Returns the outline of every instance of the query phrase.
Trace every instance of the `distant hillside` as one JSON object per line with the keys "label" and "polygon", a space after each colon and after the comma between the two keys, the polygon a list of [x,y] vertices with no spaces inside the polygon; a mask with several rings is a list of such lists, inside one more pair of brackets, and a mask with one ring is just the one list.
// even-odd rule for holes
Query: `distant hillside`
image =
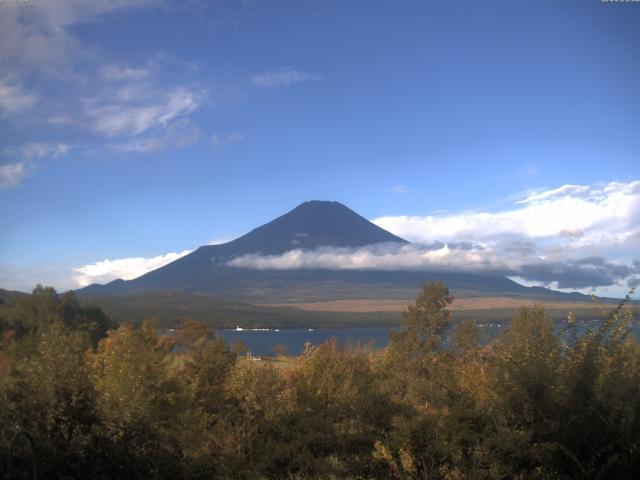
{"label": "distant hillside", "polygon": [[111,317],[118,322],[127,322],[138,324],[145,320],[156,320],[160,326],[173,327],[188,319],[200,321],[217,328],[233,328],[240,326],[247,328],[327,328],[367,326],[397,326],[401,318],[400,313],[392,312],[345,313],[341,312],[307,312],[291,308],[277,308],[230,302],[203,295],[188,294],[177,292],[146,292],[141,294],[129,295],[85,296],[82,301],[98,305]]}
{"label": "distant hillside", "polygon": [[[393,300],[392,304],[398,304],[398,309],[393,311],[376,310],[375,305],[385,304],[384,301],[361,302],[367,306],[367,311],[352,308],[328,310],[320,303],[312,310],[299,309],[300,305],[256,305],[229,301],[205,295],[163,291],[152,291],[139,294],[123,295],[82,295],[81,303],[98,305],[117,323],[127,322],[139,324],[146,320],[154,320],[162,327],[174,327],[188,319],[201,321],[215,328],[234,328],[238,325],[247,328],[339,328],[389,326],[399,326],[402,309],[413,300],[409,297],[402,301]],[[463,302],[467,306],[461,309],[454,304],[452,308],[455,321],[472,319],[481,323],[502,323],[511,319],[520,305],[531,304],[531,299],[518,297],[502,302],[499,298],[482,297]],[[554,319],[565,319],[569,310],[573,311],[580,321],[603,317],[598,307],[589,302],[565,303],[566,298],[554,300],[549,298],[545,304],[548,314]],[[9,303],[31,294],[0,290],[0,297]],[[606,311],[610,311],[615,306],[607,301]],[[0,319],[4,307],[0,301]],[[640,305],[635,302],[636,316]]]}
{"label": "distant hillside", "polygon": [[27,293],[16,291],[12,291],[0,288],[0,303],[4,302],[8,302],[18,297],[28,295]]}
{"label": "distant hillside", "polygon": [[[377,311],[362,312],[354,311],[306,311],[293,308],[252,305],[226,301],[204,295],[187,294],[178,292],[147,292],[134,295],[114,295],[85,297],[83,301],[98,305],[117,322],[127,322],[138,324],[147,319],[156,320],[160,326],[174,327],[186,319],[201,321],[215,328],[234,328],[239,325],[246,328],[338,328],[388,326],[398,326],[401,319],[401,312]],[[474,320],[480,323],[508,322],[517,313],[517,307],[512,306],[503,308],[470,308],[462,310],[453,310],[454,321]],[[555,320],[566,319],[568,312],[573,310],[578,320],[588,320],[603,317],[602,313],[598,307],[586,301],[581,308],[572,308],[550,301],[545,304],[548,315]],[[606,312],[615,308],[615,304],[607,303]],[[634,308],[637,316],[640,306],[635,303]],[[531,303],[526,298],[522,298],[522,304]]]}
{"label": "distant hillside", "polygon": [[233,258],[252,253],[267,255],[281,254],[294,249],[310,250],[320,247],[355,247],[390,242],[403,244],[407,242],[372,223],[338,202],[311,201],[302,204],[286,214],[226,244],[203,246],[186,256],[133,280],[117,280],[105,285],[91,285],[77,291],[80,296],[128,295],[160,290],[196,294],[204,294],[235,301],[253,303],[287,303],[357,298],[414,298],[424,282],[433,280],[445,282],[456,296],[507,296],[546,299],[562,298],[588,300],[586,296],[579,294],[567,294],[537,287],[525,287],[502,276],[465,273],[437,272],[362,270],[258,270],[229,267],[228,262]]}

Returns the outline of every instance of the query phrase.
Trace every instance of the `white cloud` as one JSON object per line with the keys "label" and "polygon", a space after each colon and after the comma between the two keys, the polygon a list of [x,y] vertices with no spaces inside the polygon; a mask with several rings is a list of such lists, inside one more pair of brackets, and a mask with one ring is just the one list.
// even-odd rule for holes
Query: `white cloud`
{"label": "white cloud", "polygon": [[20,160],[0,165],[0,189],[4,190],[13,188],[22,184],[34,168],[34,160],[41,160],[45,158],[55,158],[68,153],[70,146],[60,143],[43,143],[33,142],[21,146],[6,148],[0,152],[0,156]]}
{"label": "white cloud", "polygon": [[532,285],[546,285],[571,291],[614,286],[625,288],[631,285],[640,274],[640,262],[625,264],[610,262],[601,257],[569,258],[562,260],[546,261],[533,250],[521,249],[503,249],[496,244],[477,245],[458,243],[429,245],[388,243],[355,248],[322,247],[312,250],[294,249],[279,255],[247,254],[225,262],[231,267],[262,270],[287,270],[310,269],[347,270],[428,271],[465,272],[492,274],[511,277]]}
{"label": "white cloud", "polygon": [[96,106],[88,104],[87,115],[95,121],[94,128],[99,132],[108,136],[112,136],[124,134],[133,135],[141,134],[153,128],[166,127],[170,121],[188,114],[194,111],[200,103],[198,94],[184,89],[176,89],[168,94],[166,98],[157,100],[155,104],[129,103],[110,104]]}
{"label": "white cloud", "polygon": [[70,146],[62,143],[51,143],[33,142],[17,147],[9,148],[4,150],[2,154],[13,156],[18,156],[27,159],[57,158],[57,157],[68,154]]}
{"label": "white cloud", "polygon": [[116,0],[108,1],[82,0],[59,0],[57,1],[32,1],[17,5],[7,2],[0,2],[0,58],[27,69],[46,70],[52,74],[65,68],[67,63],[72,61],[82,54],[82,48],[68,30],[75,25],[98,21],[109,14],[128,9],[161,5],[162,1],[152,0]]}
{"label": "white cloud", "polygon": [[200,129],[192,125],[188,119],[181,119],[170,124],[166,129],[158,135],[150,136],[112,145],[112,150],[118,153],[150,153],[167,148],[182,148],[197,142],[199,140],[201,133]]}
{"label": "white cloud", "polygon": [[20,185],[29,174],[29,170],[28,165],[24,162],[19,162],[17,163],[0,165],[0,189],[9,189]]}
{"label": "white cloud", "polygon": [[516,202],[516,204],[523,204],[541,202],[541,201],[571,197],[580,197],[584,195],[588,195],[592,190],[591,186],[581,185],[574,185],[568,184],[554,189],[544,190],[531,194],[524,199]]}
{"label": "white cloud", "polygon": [[373,222],[395,234],[416,243],[409,245],[384,244],[357,248],[322,248],[310,251],[297,249],[277,256],[246,255],[232,260],[229,264],[238,268],[280,269],[322,268],[333,269],[434,270],[487,272],[523,278],[529,281],[571,289],[613,286],[624,287],[640,275],[640,262],[635,261],[640,251],[640,180],[591,186],[569,185],[532,194],[502,212],[469,212],[423,216],[389,216],[377,218]]}
{"label": "white cloud", "polygon": [[38,101],[37,95],[25,91],[21,85],[10,82],[8,78],[0,78],[0,114],[4,113],[11,114],[25,110],[27,110],[35,106]]}
{"label": "white cloud", "polygon": [[256,86],[268,88],[286,87],[295,84],[309,82],[320,82],[324,80],[322,76],[305,72],[301,72],[289,67],[285,67],[278,70],[256,74],[251,79],[251,83]]}
{"label": "white cloud", "polygon": [[599,247],[627,241],[640,231],[640,180],[625,183],[612,182],[604,186],[580,186],[568,185],[555,189],[536,193],[517,203],[513,208],[498,213],[482,212],[468,212],[446,215],[408,216],[384,216],[372,220],[377,225],[411,241],[430,243],[436,241],[467,241],[511,239],[545,241],[554,241],[561,245],[569,244],[573,247]]}
{"label": "white cloud", "polygon": [[280,255],[270,255],[250,254],[241,256],[229,261],[228,266],[266,270],[315,269],[350,270],[372,269],[379,270],[425,270],[437,268],[441,269],[470,271],[487,270],[502,271],[509,268],[506,259],[500,259],[491,251],[482,246],[436,244],[432,245],[383,243],[358,248],[344,247],[323,247],[312,250],[295,249]]}
{"label": "white cloud", "polygon": [[[167,7],[165,0],[116,0],[105,2],[90,0],[58,0],[54,2],[27,2],[18,6],[0,2],[0,114],[6,122],[5,133],[10,136],[29,125],[35,132],[43,123],[47,132],[62,133],[65,138],[72,138],[77,151],[110,153],[123,151],[150,152],[164,148],[185,146],[196,141],[199,135],[197,127],[180,123],[201,106],[206,93],[194,86],[195,82],[184,77],[194,71],[193,62],[185,62],[162,53],[152,54],[148,59],[137,64],[126,63],[91,45],[79,41],[74,30],[77,25],[110,20],[116,14],[133,9]],[[31,160],[60,155],[67,152],[52,150],[47,143],[36,141],[28,146],[12,148],[12,154]],[[29,85],[34,87],[34,92],[23,89],[24,79],[29,79]],[[105,143],[105,136],[109,142],[118,141],[116,146]],[[32,110],[37,103],[37,116]],[[10,76],[1,72],[13,72]]]}
{"label": "white cloud", "polygon": [[73,269],[75,274],[74,279],[78,286],[83,287],[95,283],[106,283],[116,279],[121,279],[128,280],[136,278],[148,272],[168,264],[190,253],[193,250],[186,250],[176,253],[169,253],[150,258],[138,257],[109,260],[109,259],[100,261]]}

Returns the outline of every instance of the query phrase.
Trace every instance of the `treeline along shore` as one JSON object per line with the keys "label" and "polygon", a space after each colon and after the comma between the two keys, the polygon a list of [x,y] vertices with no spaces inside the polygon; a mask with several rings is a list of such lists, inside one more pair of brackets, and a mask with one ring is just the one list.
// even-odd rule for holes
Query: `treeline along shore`
{"label": "treeline along shore", "polygon": [[441,283],[426,283],[416,301],[406,307],[401,326],[391,333],[387,348],[341,347],[334,341],[307,346],[303,354],[277,362],[255,362],[229,348],[207,324],[187,320],[169,337],[152,323],[117,325],[98,307],[80,303],[72,293],[58,294],[51,288],[37,287],[31,295],[18,296],[0,304],[0,478],[32,478],[32,454],[23,437],[11,442],[17,432],[26,431],[33,440],[38,478],[55,479],[522,479],[636,479],[640,470],[640,346],[630,331],[634,311],[624,302],[609,309],[591,329],[578,329],[575,316],[568,312],[566,326],[558,333],[543,306],[521,307],[505,330],[489,342],[480,342],[480,331],[472,320],[453,322],[450,291]]}

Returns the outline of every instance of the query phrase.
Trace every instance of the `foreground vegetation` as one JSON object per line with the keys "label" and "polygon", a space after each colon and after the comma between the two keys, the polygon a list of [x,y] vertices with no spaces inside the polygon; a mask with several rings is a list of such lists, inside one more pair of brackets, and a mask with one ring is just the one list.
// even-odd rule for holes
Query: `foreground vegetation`
{"label": "foreground vegetation", "polygon": [[99,308],[80,305],[72,294],[57,295],[53,289],[38,287],[31,296],[20,297],[0,307],[0,451],[5,458],[11,438],[17,430],[28,430],[36,441],[41,478],[116,478],[308,479],[331,478],[372,479],[635,478],[640,468],[640,345],[628,334],[633,312],[621,304],[598,328],[578,337],[570,314],[567,329],[557,336],[543,307],[521,308],[504,334],[481,346],[479,332],[471,321],[453,325],[448,307],[452,299],[445,285],[430,282],[405,313],[401,330],[393,334],[387,349],[339,348],[333,341],[309,348],[287,368],[277,368],[237,357],[204,324],[186,321],[173,337],[161,336],[153,325],[115,327]]}

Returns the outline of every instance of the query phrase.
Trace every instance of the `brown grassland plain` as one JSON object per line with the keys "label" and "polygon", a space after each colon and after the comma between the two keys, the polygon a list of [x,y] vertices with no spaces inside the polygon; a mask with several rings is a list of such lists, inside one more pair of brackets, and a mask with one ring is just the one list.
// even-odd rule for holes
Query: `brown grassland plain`
{"label": "brown grassland plain", "polygon": [[[261,304],[261,306],[295,308],[307,311],[332,312],[357,312],[361,313],[374,312],[402,312],[412,300],[408,299],[351,299],[349,300],[337,300],[303,303],[291,303]],[[532,299],[501,297],[470,297],[455,299],[449,309],[453,311],[508,309],[516,309],[523,306],[530,306],[541,303],[548,308],[564,310],[568,311],[594,308],[594,303],[589,301],[581,302],[562,302],[552,301],[540,302]]]}

